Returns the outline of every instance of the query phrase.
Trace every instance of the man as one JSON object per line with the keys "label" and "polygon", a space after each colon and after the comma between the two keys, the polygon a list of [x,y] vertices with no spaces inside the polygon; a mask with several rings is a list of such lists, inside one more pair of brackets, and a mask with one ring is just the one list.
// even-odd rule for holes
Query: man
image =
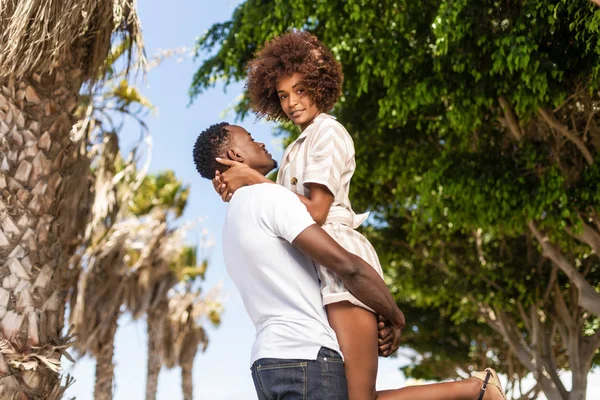
{"label": "man", "polygon": [[[259,184],[238,189],[230,200],[223,230],[223,250],[227,270],[240,292],[246,309],[256,328],[256,336],[251,358],[253,379],[259,399],[287,398],[344,400],[348,397],[343,362],[335,335],[328,323],[322,303],[317,275],[312,260],[330,269],[339,275],[348,289],[360,300],[386,319],[392,329],[391,344],[392,352],[398,349],[401,330],[404,326],[404,315],[397,307],[385,284],[375,270],[360,258],[346,251],[313,221],[305,207],[294,193],[276,184]],[[199,173],[207,179],[213,179],[215,169],[224,169],[215,159],[220,158],[241,162],[265,175],[275,168],[276,164],[262,143],[255,142],[246,130],[238,126],[221,123],[212,126],[200,134],[194,147],[194,160]]]}

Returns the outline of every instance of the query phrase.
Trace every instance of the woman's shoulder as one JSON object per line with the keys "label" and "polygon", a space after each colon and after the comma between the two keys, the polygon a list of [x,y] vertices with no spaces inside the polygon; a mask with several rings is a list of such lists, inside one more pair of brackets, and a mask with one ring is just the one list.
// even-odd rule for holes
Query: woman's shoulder
{"label": "woman's shoulder", "polygon": [[325,133],[352,142],[351,137],[343,125],[334,117],[325,113],[321,113],[323,114],[318,115],[315,121],[315,125],[313,133],[319,136]]}
{"label": "woman's shoulder", "polygon": [[343,125],[337,120],[337,118],[329,114],[325,113],[321,113],[315,118],[315,122],[321,127],[332,127],[340,129],[345,131],[345,129]]}

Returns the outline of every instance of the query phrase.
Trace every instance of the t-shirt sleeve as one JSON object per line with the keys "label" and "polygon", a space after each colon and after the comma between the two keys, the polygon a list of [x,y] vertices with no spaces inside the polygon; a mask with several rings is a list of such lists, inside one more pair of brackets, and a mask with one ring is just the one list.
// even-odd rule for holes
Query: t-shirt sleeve
{"label": "t-shirt sleeve", "polygon": [[326,186],[334,196],[338,193],[341,185],[342,176],[346,167],[347,161],[350,156],[344,136],[348,134],[341,128],[333,124],[328,124],[314,134],[316,135],[307,144],[310,146],[307,153],[307,158],[303,181],[305,185],[309,183],[316,183]]}
{"label": "t-shirt sleeve", "polygon": [[295,240],[297,236],[307,228],[315,223],[304,205],[297,196],[297,195],[282,186],[274,184],[265,184],[266,188],[262,193],[261,210],[261,221],[266,230],[275,236],[282,238],[291,243]]}

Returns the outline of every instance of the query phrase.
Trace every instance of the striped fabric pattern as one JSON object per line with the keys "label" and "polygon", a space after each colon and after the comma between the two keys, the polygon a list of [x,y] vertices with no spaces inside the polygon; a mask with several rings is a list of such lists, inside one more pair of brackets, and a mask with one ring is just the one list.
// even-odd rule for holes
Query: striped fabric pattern
{"label": "striped fabric pattern", "polygon": [[[317,183],[326,186],[335,197],[326,222],[323,227],[340,245],[350,252],[359,256],[367,262],[382,276],[382,269],[377,255],[373,247],[365,237],[354,230],[361,222],[352,209],[349,199],[350,182],[356,167],[354,145],[353,140],[344,127],[333,117],[324,113],[317,116],[311,125],[286,149],[278,174],[277,183],[299,194],[307,196],[309,191],[304,184]],[[324,267],[317,265],[324,305],[344,301],[348,301],[365,309],[372,310],[354,297],[343,284],[341,278]]]}

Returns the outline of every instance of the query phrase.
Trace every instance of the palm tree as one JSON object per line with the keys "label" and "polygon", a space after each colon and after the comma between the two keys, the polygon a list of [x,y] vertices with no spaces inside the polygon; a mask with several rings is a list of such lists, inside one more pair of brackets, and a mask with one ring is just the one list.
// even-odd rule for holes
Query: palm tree
{"label": "palm tree", "polygon": [[[148,330],[148,351],[146,399],[156,399],[158,379],[162,363],[160,351],[163,331],[160,327],[164,326],[168,305],[168,291],[184,277],[181,260],[191,252],[183,243],[186,226],[174,229],[168,229],[168,220],[179,218],[184,211],[189,193],[189,188],[176,179],[171,171],[147,177],[133,198],[130,207],[133,214],[142,215],[151,211],[162,228],[155,230],[155,235],[146,240],[146,246],[131,271],[127,280],[126,296],[124,304],[135,319],[146,315]],[[187,264],[183,264],[185,268],[189,268]]]}
{"label": "palm tree", "polygon": [[193,400],[193,383],[192,376],[194,360],[199,348],[205,351],[208,345],[208,338],[202,323],[202,319],[207,319],[215,326],[220,325],[220,317],[223,310],[222,304],[219,300],[220,290],[219,286],[212,290],[202,299],[200,295],[200,290],[191,293],[188,286],[186,290],[175,293],[169,300],[168,317],[163,338],[163,356],[166,368],[172,368],[179,365],[181,369],[183,400]]}
{"label": "palm tree", "polygon": [[60,399],[64,391],[59,378],[60,360],[68,340],[61,335],[64,319],[65,294],[73,282],[69,261],[78,245],[88,218],[90,160],[85,147],[85,138],[71,131],[78,118],[74,113],[82,85],[95,79],[105,63],[114,32],[119,31],[140,48],[141,40],[134,0],[72,0],[52,1],[30,0],[6,0],[0,7],[0,192],[0,253],[5,261],[0,267],[3,283],[0,293],[0,396],[4,399]]}
{"label": "palm tree", "polygon": [[[96,233],[83,254],[81,258],[82,269],[72,307],[71,318],[78,339],[75,346],[80,355],[90,353],[96,357],[95,399],[112,400],[114,339],[123,305],[127,305],[136,319],[152,307],[156,307],[153,296],[166,299],[166,293],[177,281],[177,277],[168,266],[168,262],[180,253],[182,232],[177,229],[168,229],[166,217],[170,208],[175,215],[181,215],[189,189],[180,183],[170,170],[161,174],[145,176],[134,197],[127,182],[115,187],[113,195],[120,210],[114,218],[103,218],[102,223],[116,219],[114,225],[91,228]],[[104,176],[104,163],[100,163],[97,175]],[[146,204],[145,199],[152,199],[152,204]],[[126,207],[122,207],[125,199],[129,200]],[[142,192],[146,196],[138,197]]]}
{"label": "palm tree", "polygon": [[[163,328],[166,324],[168,313],[168,291],[182,280],[192,282],[195,277],[203,275],[207,265],[206,260],[196,267],[196,249],[182,245],[186,227],[168,228],[170,220],[180,217],[185,207],[189,189],[180,182],[171,171],[145,176],[134,193],[131,189],[133,180],[111,165],[121,165],[119,155],[106,158],[101,158],[97,165],[96,176],[96,185],[102,185],[120,175],[123,179],[121,184],[110,187],[109,195],[97,196],[101,204],[110,203],[111,207],[92,207],[102,211],[103,218],[91,218],[100,221],[97,226],[90,223],[87,230],[91,232],[88,245],[80,257],[81,273],[72,305],[71,320],[77,336],[76,348],[81,355],[90,353],[96,357],[96,378],[94,395],[97,400],[108,400],[112,398],[114,341],[118,319],[122,312],[122,305],[126,306],[136,319],[146,314],[148,321],[148,369],[147,398],[156,398],[157,381],[162,364]],[[136,175],[133,167],[128,175]],[[113,201],[101,200],[112,197]]]}
{"label": "palm tree", "polygon": [[121,305],[124,287],[122,277],[126,276],[127,266],[126,262],[135,246],[135,231],[140,230],[147,230],[148,226],[142,226],[136,218],[115,224],[100,243],[89,251],[86,259],[88,263],[86,270],[80,276],[77,293],[70,317],[77,336],[75,347],[80,355],[90,353],[96,357],[96,378],[94,392],[94,397],[99,400],[112,399],[114,339],[116,333],[118,319],[121,313]]}
{"label": "palm tree", "polygon": [[[211,291],[204,301],[200,297],[200,291],[192,292],[192,288],[198,277],[203,281],[208,262],[208,257],[203,257],[201,262],[198,266],[198,247],[184,246],[177,257],[170,260],[170,270],[177,277],[178,285],[168,292],[162,291],[155,298],[155,303],[147,309],[148,359],[146,400],[156,400],[158,377],[163,364],[170,368],[180,364],[182,371],[182,379],[184,398],[192,398],[192,383],[191,378],[193,362],[199,346],[203,343],[203,351],[208,343],[208,338],[200,322],[201,317],[209,317],[215,326],[219,324],[222,306],[218,299],[218,288]],[[211,246],[205,233],[200,247],[206,252]]]}
{"label": "palm tree", "polygon": [[134,267],[133,272],[127,281],[126,297],[125,304],[135,319],[147,314],[148,334],[148,349],[146,398],[156,397],[156,393],[161,361],[159,352],[162,332],[160,328],[164,323],[164,309],[168,306],[167,299],[167,293],[178,281],[176,274],[170,268],[171,261],[177,258],[177,254],[183,246],[182,237],[179,231],[168,230],[166,226],[166,220],[156,219],[161,222],[162,229],[156,230],[156,234],[148,240],[140,258]]}
{"label": "palm tree", "polygon": [[[117,44],[107,58],[102,85],[96,85],[85,95],[75,113],[86,116],[73,127],[79,132],[83,132],[91,146],[88,152],[92,161],[93,179],[91,212],[79,250],[72,260],[78,274],[78,281],[72,292],[70,320],[77,338],[75,347],[80,356],[90,352],[96,359],[95,399],[112,399],[114,339],[123,300],[123,278],[127,276],[131,253],[139,250],[134,249],[138,231],[151,229],[154,225],[131,218],[132,214],[128,206],[132,201],[134,193],[144,182],[146,168],[138,169],[139,161],[136,156],[142,143],[149,139],[146,127],[140,116],[154,108],[147,99],[143,98],[134,87],[129,86],[124,72],[116,72],[114,66],[132,45],[126,40]],[[126,160],[122,156],[119,144],[118,133],[125,117],[132,117],[138,121],[142,130],[141,140],[131,151]],[[146,161],[147,167],[150,157]]]}
{"label": "palm tree", "polygon": [[[198,247],[184,246],[175,247],[178,251],[174,257],[172,253],[169,257],[153,257],[154,260],[163,260],[163,270],[166,266],[170,272],[170,283],[176,282],[178,290],[174,291],[174,287],[170,285],[166,291],[163,286],[159,289],[152,290],[152,301],[148,302],[146,312],[147,316],[148,356],[146,400],[156,400],[159,373],[169,356],[165,352],[173,349],[177,344],[185,342],[189,351],[194,351],[190,354],[192,362],[200,342],[194,345],[197,340],[207,340],[203,330],[196,329],[196,317],[189,319],[187,328],[181,331],[174,332],[171,317],[173,313],[173,307],[178,304],[180,310],[184,300],[173,302],[172,293],[180,299],[187,294],[186,300],[195,298],[191,291],[192,286],[197,278],[203,279],[208,264],[206,256],[198,266],[197,259]],[[220,318],[221,306],[216,300],[210,304],[215,304],[213,315],[215,322]],[[207,250],[211,244],[207,244],[207,235],[203,235],[202,250]],[[191,373],[191,364],[186,364],[187,370]],[[183,240],[183,235],[178,238]],[[164,276],[160,281],[165,281]],[[200,309],[196,307],[196,313]]]}

